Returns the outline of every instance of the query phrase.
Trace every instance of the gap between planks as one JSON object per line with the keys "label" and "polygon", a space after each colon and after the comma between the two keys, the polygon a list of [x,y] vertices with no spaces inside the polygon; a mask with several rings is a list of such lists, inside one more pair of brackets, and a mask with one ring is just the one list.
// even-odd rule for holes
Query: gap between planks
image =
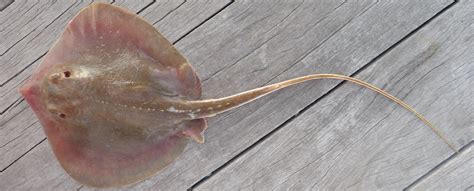
{"label": "gap between planks", "polygon": [[[215,175],[228,166],[237,159],[244,155],[256,146],[260,144],[267,139],[272,135],[284,127],[306,111],[321,100],[330,94],[343,85],[347,81],[341,81],[333,88],[299,111],[294,115],[288,119],[271,131],[263,136],[262,137],[226,162],[211,172],[209,175],[205,176],[199,180],[189,188],[186,190],[193,190],[208,180]],[[459,2],[459,0],[454,0],[452,3],[445,7],[413,30],[392,45],[360,68],[350,75],[348,76],[353,77],[361,72],[379,60],[400,44],[407,40],[417,32],[423,28]],[[451,157],[450,157],[421,177],[404,189],[405,190],[419,182],[427,176],[432,173],[442,165],[455,156],[465,148],[468,148],[465,146],[459,150]],[[473,141],[471,143],[467,145],[472,145]]]}
{"label": "gap between planks", "polygon": [[458,156],[462,155],[462,153],[466,152],[467,149],[474,146],[474,140],[472,140],[472,141],[462,147],[458,150],[458,152],[453,153],[453,154],[444,160],[433,168],[428,171],[428,172],[417,179],[412,183],[402,190],[404,191],[413,190],[411,189],[432,175],[440,169],[446,165],[452,160],[456,159]]}
{"label": "gap between planks", "polygon": [[3,0],[5,1],[1,1],[0,4],[0,11],[3,11],[5,9],[15,1],[13,0]]}
{"label": "gap between planks", "polygon": [[204,20],[187,32],[182,36],[172,43],[175,44],[187,36],[198,28],[211,19],[228,7],[233,3],[236,1],[234,0],[232,0],[229,2],[220,9],[218,10],[214,13]]}
{"label": "gap between planks", "polygon": [[[152,2],[151,2],[137,12],[136,11],[137,16],[139,14],[146,9],[155,3],[156,3],[156,0],[152,0]],[[171,12],[175,11],[173,10],[169,11]],[[165,16],[163,18],[167,16],[165,14]]]}

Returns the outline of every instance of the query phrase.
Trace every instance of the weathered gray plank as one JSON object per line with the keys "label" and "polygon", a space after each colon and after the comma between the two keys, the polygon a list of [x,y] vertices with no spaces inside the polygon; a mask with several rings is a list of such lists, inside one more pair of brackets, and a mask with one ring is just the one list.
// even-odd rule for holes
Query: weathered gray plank
{"label": "weathered gray plank", "polygon": [[10,112],[0,116],[0,170],[2,171],[9,165],[45,138],[43,131],[35,115],[31,110],[26,102],[22,99],[15,103],[10,111]]}
{"label": "weathered gray plank", "polygon": [[453,158],[448,161],[440,167],[427,177],[417,184],[413,186],[410,190],[467,190],[474,190],[474,144],[470,144],[467,148]]}
{"label": "weathered gray plank", "polygon": [[[183,3],[174,11],[167,15],[164,19],[156,21],[152,21],[153,25],[157,27],[167,38],[174,42],[183,36],[190,31],[195,27],[199,25],[213,14],[217,12],[220,9],[231,3],[230,0],[226,1],[220,0],[208,0],[204,1],[200,0],[188,0]],[[171,18],[173,19],[166,19]],[[181,29],[183,30],[176,30]]]}
{"label": "weathered gray plank", "polygon": [[[2,41],[0,41],[0,55],[2,56],[15,44],[33,32],[41,30],[59,16],[72,5],[74,1],[63,1],[59,2],[51,1],[37,1],[16,1],[10,5],[10,8],[0,12],[0,36],[2,37]],[[39,17],[43,19],[34,19]]]}
{"label": "weathered gray plank", "polygon": [[2,0],[4,1],[0,1],[0,12],[4,10],[10,5],[13,3],[13,0]]}
{"label": "weathered gray plank", "polygon": [[[0,189],[3,190],[73,190],[80,187],[79,183],[72,181],[70,177],[61,170],[61,165],[57,162],[51,162],[53,153],[46,139],[44,142],[35,148],[35,152],[28,152],[24,160],[22,159],[21,163],[16,163],[1,174],[0,175]],[[48,181],[44,181],[44,177],[48,177]],[[27,165],[21,165],[23,164],[29,164]]]}
{"label": "weathered gray plank", "polygon": [[[27,104],[21,101],[23,100],[16,90],[19,85],[23,83],[41,60],[37,60],[33,65],[17,76],[4,87],[2,87],[1,96],[2,100],[0,104],[9,105],[13,105],[8,111],[0,115],[0,153],[6,157],[0,158],[0,169],[4,168],[35,145],[45,137],[41,132],[39,123],[34,123],[36,120],[31,110],[27,108]],[[203,20],[208,17],[228,2],[220,1],[216,3],[189,1],[190,6],[184,6],[176,10],[178,12],[183,12],[183,15],[177,14],[171,14],[181,4],[173,1],[169,2],[165,1],[158,1],[148,7],[154,11],[148,11],[145,9],[142,13],[147,14],[146,19],[159,25],[161,22],[165,22],[164,28],[173,27],[169,21],[176,21],[188,19],[193,21],[185,24],[181,24],[174,30],[166,30],[165,36],[172,36],[171,40],[176,40],[180,37],[173,33],[180,34],[185,33],[190,30],[199,23],[196,18]],[[138,11],[150,3],[147,1],[116,1],[115,4],[127,7],[131,7],[131,10]],[[51,36],[50,39],[57,38],[56,36]],[[15,101],[21,103],[15,106]],[[208,12],[201,12],[202,8]],[[75,13],[70,13],[71,18]],[[54,31],[62,32],[62,29]],[[135,4],[141,4],[141,7]],[[76,9],[79,10],[81,6]],[[192,13],[195,8],[194,14]]]}
{"label": "weathered gray plank", "polygon": [[[448,157],[453,153],[432,131],[406,110],[371,91],[353,84],[346,83],[307,110],[300,116],[277,131],[268,138],[237,159],[199,186],[197,190],[226,190],[230,189],[257,190],[306,190],[311,189],[334,190],[380,190],[403,189]],[[474,115],[473,80],[474,65],[471,64],[474,59],[474,34],[467,31],[474,31],[473,14],[474,2],[463,2],[449,9],[439,17],[356,76],[383,88],[410,103],[441,129],[458,148],[474,139]],[[456,187],[459,182],[453,181],[463,177],[462,172],[471,174],[465,178],[472,177],[473,165],[460,171],[446,187]],[[290,92],[308,91],[315,83],[309,83],[281,93],[287,94],[286,98],[294,98]],[[298,67],[307,68],[314,66],[314,58],[318,53],[303,60]],[[469,181],[460,187],[473,183]]]}
{"label": "weathered gray plank", "polygon": [[[152,0],[115,0],[111,3],[118,6],[124,7],[136,13],[149,6],[150,6],[155,3],[157,3]],[[164,4],[164,6],[159,10],[162,10],[164,12],[169,11],[173,9],[174,5],[173,3],[168,3],[168,1],[158,1],[157,5],[158,4]]]}
{"label": "weathered gray plank", "polygon": [[[162,0],[156,2],[152,4],[140,13],[140,17],[141,16],[146,20],[151,23],[158,23],[178,8],[186,1],[183,0],[179,1],[167,0],[169,1]],[[175,28],[176,30],[180,30],[181,29]]]}

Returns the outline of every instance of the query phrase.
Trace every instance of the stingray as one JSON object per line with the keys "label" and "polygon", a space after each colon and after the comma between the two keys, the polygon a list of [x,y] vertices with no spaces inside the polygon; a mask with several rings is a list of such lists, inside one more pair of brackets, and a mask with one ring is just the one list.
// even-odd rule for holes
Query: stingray
{"label": "stingray", "polygon": [[67,173],[81,184],[97,187],[123,186],[141,181],[151,176],[171,163],[182,153],[189,140],[194,140],[200,143],[204,142],[203,132],[207,127],[206,119],[215,115],[243,105],[277,90],[309,80],[324,79],[334,79],[350,81],[379,93],[402,106],[413,113],[435,132],[439,137],[455,150],[432,124],[408,105],[384,91],[366,82],[347,76],[335,74],[313,74],[254,89],[226,97],[211,99],[201,99],[201,83],[193,68],[174,46],[150,24],[135,14],[116,6],[102,3],[93,3],[79,12],[69,23],[62,35],[50,50],[29,80],[20,89],[20,93],[24,96],[41,123],[56,157]]}

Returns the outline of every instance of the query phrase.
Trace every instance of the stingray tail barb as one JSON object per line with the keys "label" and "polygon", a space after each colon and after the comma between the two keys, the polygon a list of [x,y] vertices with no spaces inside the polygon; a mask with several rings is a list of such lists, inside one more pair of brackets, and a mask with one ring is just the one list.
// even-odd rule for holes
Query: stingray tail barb
{"label": "stingray tail barb", "polygon": [[268,94],[286,87],[307,81],[319,79],[335,79],[348,81],[362,86],[372,90],[382,95],[400,105],[412,113],[422,121],[444,142],[454,151],[458,152],[453,144],[451,144],[439,130],[435,127],[423,116],[406,103],[381,89],[371,84],[361,80],[347,76],[336,74],[313,74],[292,79],[258,88],[250,90],[223,98],[211,99],[192,101],[187,101],[182,103],[181,108],[190,111],[192,118],[202,118],[215,116],[215,115],[243,105]]}

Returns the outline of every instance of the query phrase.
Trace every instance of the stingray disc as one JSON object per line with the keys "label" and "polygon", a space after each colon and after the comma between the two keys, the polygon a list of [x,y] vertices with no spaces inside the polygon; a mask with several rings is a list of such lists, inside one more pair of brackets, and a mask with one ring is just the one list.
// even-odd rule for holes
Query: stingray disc
{"label": "stingray disc", "polygon": [[39,67],[28,82],[21,88],[21,92],[33,109],[40,121],[56,156],[64,169],[75,179],[84,184],[99,187],[121,186],[139,181],[152,175],[172,162],[183,150],[187,142],[187,135],[194,135],[198,141],[203,140],[195,133],[206,129],[206,119],[185,120],[166,113],[166,108],[159,108],[160,101],[173,100],[194,100],[200,98],[201,84],[193,69],[184,57],[151,25],[133,13],[112,5],[100,3],[94,3],[79,12],[68,25],[66,29],[54,46],[47,54]]}

